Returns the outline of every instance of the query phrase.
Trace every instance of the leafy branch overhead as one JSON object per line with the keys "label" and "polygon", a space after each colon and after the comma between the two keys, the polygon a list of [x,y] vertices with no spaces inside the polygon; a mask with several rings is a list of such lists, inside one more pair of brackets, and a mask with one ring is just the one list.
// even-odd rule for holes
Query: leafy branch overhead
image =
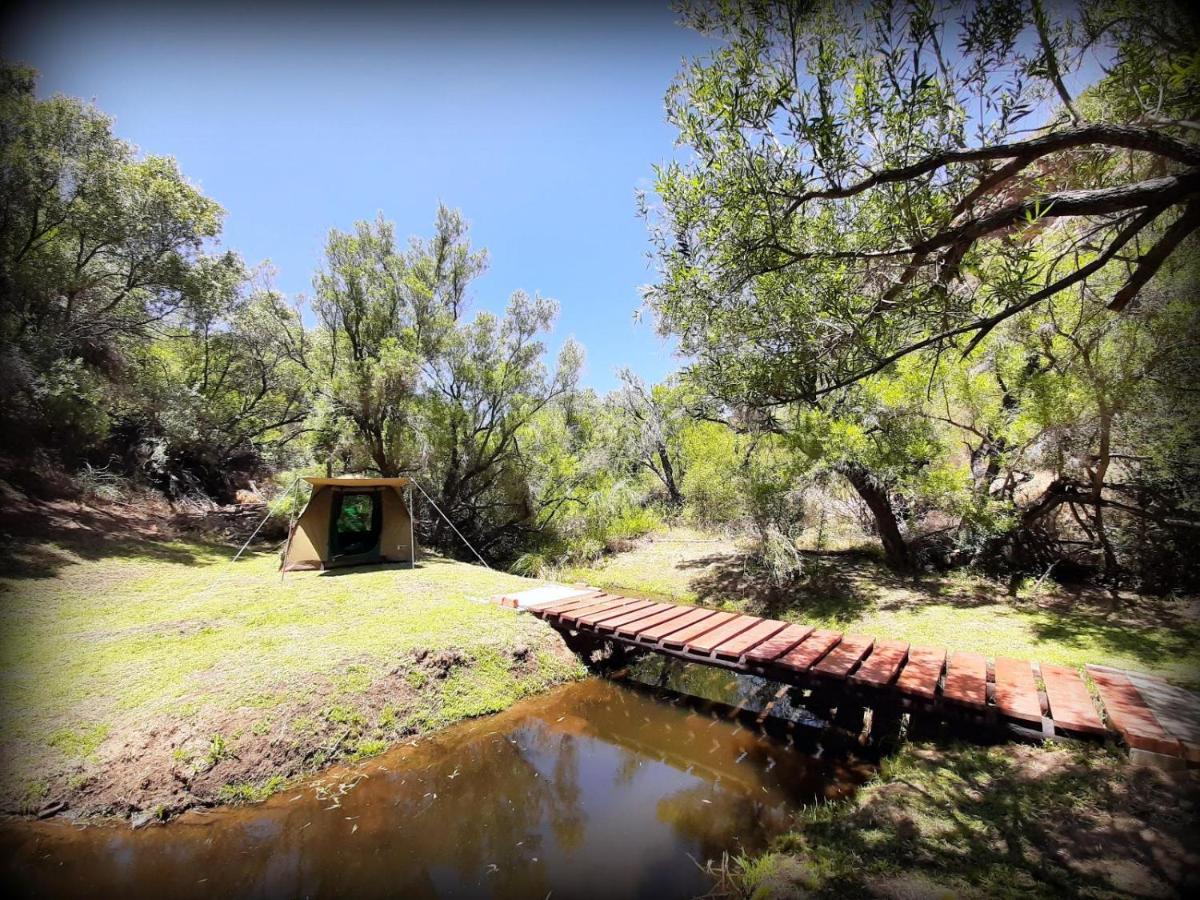
{"label": "leafy branch overhead", "polygon": [[[682,13],[690,25],[724,39],[726,45],[686,67],[667,93],[668,112],[692,158],[660,168],[660,207],[648,210],[662,275],[646,296],[664,331],[675,333],[722,394],[762,405],[818,399],[884,370],[911,353],[972,352],[1000,323],[1073,290],[1116,313],[1138,315],[1146,286],[1200,225],[1200,77],[1194,63],[1198,21],[1180,5],[1143,5],[1105,0],[1050,6],[1012,1],[998,4],[749,2],[686,5]],[[738,390],[754,370],[755,391]],[[733,332],[741,360],[731,363]]]}

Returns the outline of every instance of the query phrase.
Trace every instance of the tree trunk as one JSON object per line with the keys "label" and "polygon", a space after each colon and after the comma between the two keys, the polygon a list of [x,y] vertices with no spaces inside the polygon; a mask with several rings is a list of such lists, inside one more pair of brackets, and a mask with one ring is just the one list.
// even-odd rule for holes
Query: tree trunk
{"label": "tree trunk", "polygon": [[1097,538],[1103,553],[1105,579],[1111,579],[1115,577],[1119,568],[1118,562],[1107,534],[1104,514],[1103,491],[1106,475],[1111,461],[1110,448],[1112,413],[1107,407],[1102,405],[1100,411],[1100,422],[1099,449],[1092,467],[1087,468],[1091,488],[1094,510],[1093,514]]}
{"label": "tree trunk", "polygon": [[865,467],[857,465],[846,465],[839,469],[867,505],[874,517],[888,564],[897,570],[908,571],[913,568],[913,561],[907,545],[902,535],[886,488],[882,487]]}
{"label": "tree trunk", "polygon": [[659,442],[657,452],[660,460],[662,480],[667,489],[671,504],[678,507],[683,505],[683,498],[675,480],[674,471],[667,449],[663,444]]}

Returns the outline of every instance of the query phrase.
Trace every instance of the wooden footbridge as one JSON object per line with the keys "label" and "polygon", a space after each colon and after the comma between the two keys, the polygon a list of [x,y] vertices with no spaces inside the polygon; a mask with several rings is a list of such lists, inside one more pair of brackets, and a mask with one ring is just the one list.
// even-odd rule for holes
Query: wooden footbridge
{"label": "wooden footbridge", "polygon": [[893,704],[905,710],[1012,724],[1050,736],[1103,738],[1110,736],[1122,739],[1135,754],[1149,754],[1200,764],[1200,698],[1156,678],[1099,666],[1086,666],[1086,675],[1073,668],[1005,657],[990,660],[981,655],[886,640],[740,614],[615,595],[597,590],[550,586],[499,598],[502,604],[531,612],[561,630],[802,687],[834,687],[861,696],[865,704]]}

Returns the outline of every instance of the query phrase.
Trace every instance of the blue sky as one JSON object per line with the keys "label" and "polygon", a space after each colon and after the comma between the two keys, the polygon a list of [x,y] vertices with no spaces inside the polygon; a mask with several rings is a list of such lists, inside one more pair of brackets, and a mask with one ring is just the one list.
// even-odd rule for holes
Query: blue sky
{"label": "blue sky", "polygon": [[223,243],[254,263],[269,259],[277,271],[275,286],[290,294],[307,293],[328,230],[383,212],[403,235],[429,233],[438,201],[461,209],[471,223],[474,243],[489,248],[492,265],[473,290],[475,308],[501,310],[513,289],[538,291],[562,304],[550,349],[573,334],[589,351],[583,383],[604,391],[614,386],[614,369],[626,365],[656,381],[678,366],[670,345],[632,317],[640,302],[637,286],[652,280],[645,226],[635,215],[634,190],[651,187],[652,165],[673,156],[674,131],[665,123],[662,96],[684,57],[706,53],[712,42],[678,25],[665,0],[618,7],[601,3],[584,13],[572,4],[521,9],[501,4],[356,7],[352,1],[304,8],[200,5],[57,4],[52,0],[32,6],[7,23],[3,54],[41,70],[40,91],[87,97],[116,119],[116,132],[146,152],[174,155],[190,178],[228,210]]}

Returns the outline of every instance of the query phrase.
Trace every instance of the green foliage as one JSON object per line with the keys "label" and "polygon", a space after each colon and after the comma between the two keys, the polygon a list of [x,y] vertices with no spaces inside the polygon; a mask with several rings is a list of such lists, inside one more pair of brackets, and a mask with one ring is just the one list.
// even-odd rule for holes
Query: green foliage
{"label": "green foliage", "polygon": [[734,476],[741,464],[736,437],[730,429],[717,423],[696,421],[683,430],[682,449],[686,473],[683,480],[683,489],[688,517],[697,523],[708,525],[724,524],[736,521],[742,515]]}
{"label": "green foliage", "polygon": [[222,803],[231,804],[240,804],[261,802],[280,790],[286,785],[287,779],[281,775],[274,775],[261,782],[241,782],[227,784],[221,787],[218,797]]}
{"label": "green foliage", "polygon": [[210,741],[205,757],[208,767],[211,767],[228,758],[232,755],[232,751],[226,739],[220,734],[215,734]]}
{"label": "green foliage", "polygon": [[[1110,580],[1147,577],[1148,533],[1159,546],[1177,546],[1200,520],[1180,484],[1146,483],[1157,430],[1128,427],[1156,403],[1145,390],[1152,383],[1179,400],[1191,429],[1195,371],[1175,335],[1191,333],[1197,282],[1193,186],[1196,115],[1195,19],[1171,4],[1159,20],[1134,4],[1098,1],[1072,6],[965,4],[953,11],[926,4],[687,3],[684,21],[722,41],[713,54],[685,63],[666,96],[667,111],[689,156],[657,170],[658,203],[643,206],[661,270],[645,297],[662,331],[676,337],[689,364],[685,377],[707,419],[724,420],[738,436],[779,435],[813,467],[810,476],[838,473],[852,485],[893,564],[981,562],[1039,568],[1071,554],[1077,571],[1095,568]],[[707,496],[717,465],[690,473],[698,520],[718,521],[749,512],[765,536],[763,510],[779,508],[748,479],[740,498]],[[1072,99],[1063,80],[1078,74],[1085,44],[1113,56],[1100,82]],[[1158,255],[1132,269],[1121,253],[1135,235]],[[1124,204],[1129,191],[1163,189],[1158,199]],[[1181,449],[1187,440],[1164,420],[1160,433]]]}

